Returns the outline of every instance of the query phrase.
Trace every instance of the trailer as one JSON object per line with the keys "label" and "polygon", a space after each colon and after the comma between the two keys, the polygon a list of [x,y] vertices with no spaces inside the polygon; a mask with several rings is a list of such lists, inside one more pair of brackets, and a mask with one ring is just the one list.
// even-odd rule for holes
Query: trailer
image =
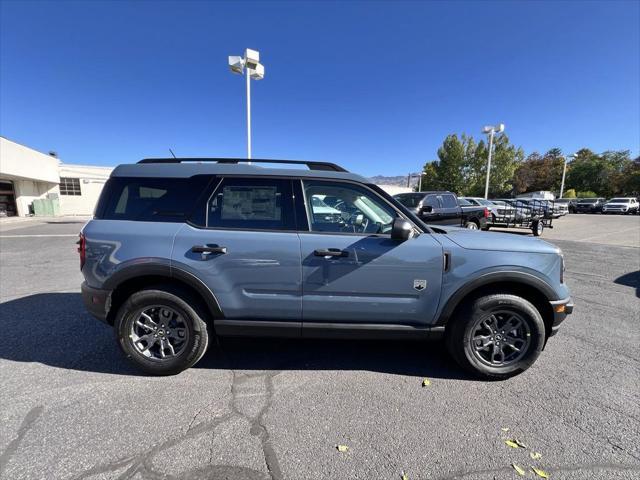
{"label": "trailer", "polygon": [[553,228],[553,220],[561,215],[557,211],[554,200],[541,199],[535,198],[524,198],[504,199],[495,199],[511,207],[502,209],[503,214],[499,216],[494,216],[493,220],[490,225],[491,227],[508,228],[518,228],[531,230],[534,236],[540,236],[543,232],[545,228]]}

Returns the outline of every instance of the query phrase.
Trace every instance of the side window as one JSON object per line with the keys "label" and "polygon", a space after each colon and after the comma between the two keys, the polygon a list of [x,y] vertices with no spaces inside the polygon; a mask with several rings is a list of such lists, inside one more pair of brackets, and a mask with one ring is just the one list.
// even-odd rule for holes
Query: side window
{"label": "side window", "polygon": [[450,194],[445,194],[443,195],[442,196],[443,208],[457,208],[458,206],[455,196]]}
{"label": "side window", "polygon": [[340,182],[316,181],[304,181],[303,185],[307,211],[310,222],[310,230],[316,232],[357,233],[368,233],[373,234],[390,233],[393,221],[396,216],[396,211],[380,197],[367,189],[356,185]]}
{"label": "side window", "polygon": [[438,199],[436,195],[427,195],[423,202],[423,206],[429,206],[435,209],[440,207],[440,205]]}
{"label": "side window", "polygon": [[195,176],[191,178],[113,177],[106,183],[96,210],[96,218],[122,220],[168,222],[184,222],[194,208],[196,200],[210,180],[205,176]]}
{"label": "side window", "polygon": [[241,178],[225,177],[215,188],[206,203],[204,224],[210,228],[248,229],[255,230],[295,230],[295,217],[290,180],[261,178]]}

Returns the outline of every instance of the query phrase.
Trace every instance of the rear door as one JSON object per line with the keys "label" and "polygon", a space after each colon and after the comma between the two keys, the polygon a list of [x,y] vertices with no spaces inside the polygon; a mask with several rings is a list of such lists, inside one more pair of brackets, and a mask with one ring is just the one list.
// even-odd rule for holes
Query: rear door
{"label": "rear door", "polygon": [[[300,232],[302,259],[303,293],[303,329],[313,325],[348,323],[377,324],[426,325],[432,322],[439,300],[442,276],[443,254],[441,245],[429,234],[424,233],[403,242],[392,240],[390,234],[391,221],[399,214],[391,204],[364,186],[348,182],[312,180],[303,182],[304,195],[296,195],[296,199],[303,196],[309,222],[309,232]],[[343,201],[335,205],[346,213],[336,222],[315,213],[313,199],[324,196],[337,197]]]}
{"label": "rear door", "polygon": [[[226,177],[216,179],[187,224],[176,234],[171,267],[185,270],[201,279],[216,297],[226,320],[271,321],[286,322],[299,332],[302,304],[300,241],[296,229],[291,180],[275,178]],[[215,318],[217,326],[221,320]]]}
{"label": "rear door", "polygon": [[456,196],[452,194],[443,194],[439,196],[442,207],[441,212],[440,223],[444,225],[449,225],[460,226],[462,222],[461,213],[461,209],[458,204]]}

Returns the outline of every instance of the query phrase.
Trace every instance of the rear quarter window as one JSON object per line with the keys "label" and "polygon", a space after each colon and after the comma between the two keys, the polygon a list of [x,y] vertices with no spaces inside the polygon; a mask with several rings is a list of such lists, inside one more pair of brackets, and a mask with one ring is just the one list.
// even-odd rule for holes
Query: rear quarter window
{"label": "rear quarter window", "polygon": [[115,220],[149,221],[164,222],[184,222],[193,210],[197,200],[210,182],[210,176],[195,176],[190,178],[112,177],[106,184],[96,210],[96,218]]}

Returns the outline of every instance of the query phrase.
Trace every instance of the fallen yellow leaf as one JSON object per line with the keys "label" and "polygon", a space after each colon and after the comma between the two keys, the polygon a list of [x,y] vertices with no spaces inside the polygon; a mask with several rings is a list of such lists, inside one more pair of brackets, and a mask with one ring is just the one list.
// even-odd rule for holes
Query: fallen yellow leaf
{"label": "fallen yellow leaf", "polygon": [[524,469],[514,463],[512,463],[512,466],[517,473],[521,476],[525,476],[526,473]]}
{"label": "fallen yellow leaf", "polygon": [[530,455],[531,459],[536,460],[542,458],[542,455],[540,453],[536,452],[530,452]]}
{"label": "fallen yellow leaf", "polygon": [[524,444],[516,438],[512,441],[514,442],[519,446],[517,447],[523,448],[527,448],[525,444]]}
{"label": "fallen yellow leaf", "polygon": [[429,379],[425,378],[422,383],[422,387],[428,386],[431,385],[431,381]]}
{"label": "fallen yellow leaf", "polygon": [[501,431],[506,432],[510,431],[508,430],[510,429],[506,427],[502,427],[501,430]]}
{"label": "fallen yellow leaf", "polygon": [[539,476],[539,477],[547,479],[549,478],[549,474],[546,472],[542,470],[536,468],[532,466],[531,468],[533,472]]}
{"label": "fallen yellow leaf", "polygon": [[403,470],[401,473],[401,480],[409,480],[409,478],[404,472]]}
{"label": "fallen yellow leaf", "polygon": [[505,444],[510,447],[513,448],[520,448],[520,445],[514,441],[510,440],[505,440]]}
{"label": "fallen yellow leaf", "polygon": [[336,447],[338,451],[343,453],[348,451],[349,449],[349,447],[345,445],[337,445]]}

